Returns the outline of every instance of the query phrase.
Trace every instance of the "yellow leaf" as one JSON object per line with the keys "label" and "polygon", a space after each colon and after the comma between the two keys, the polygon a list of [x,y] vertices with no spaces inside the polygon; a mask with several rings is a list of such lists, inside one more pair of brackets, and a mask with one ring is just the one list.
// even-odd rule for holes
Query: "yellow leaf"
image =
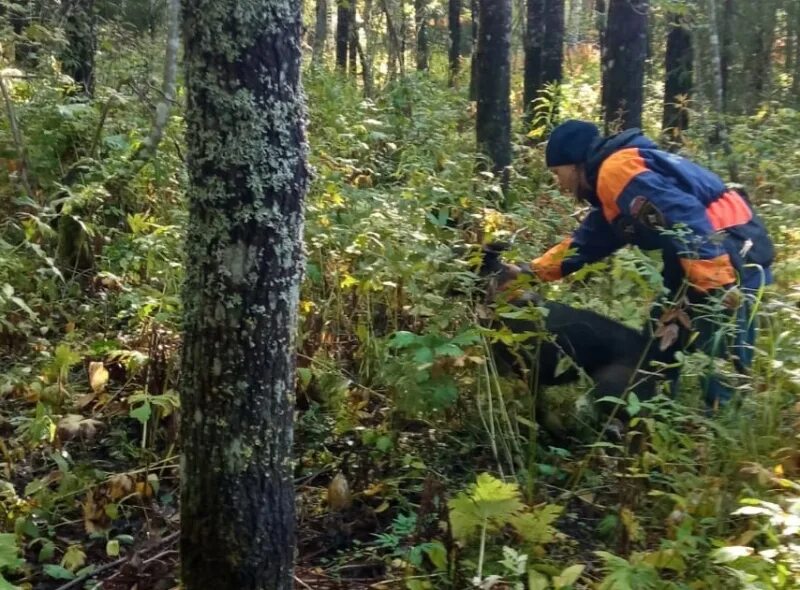
{"label": "yellow leaf", "polygon": [[141,481],[136,483],[135,487],[136,493],[140,496],[144,498],[149,498],[153,496],[154,492],[152,487],[149,482]]}
{"label": "yellow leaf", "polygon": [[363,492],[363,495],[369,497],[384,493],[385,491],[385,485],[381,482],[371,483]]}
{"label": "yellow leaf", "polygon": [[346,274],[344,278],[340,281],[340,288],[345,289],[359,284],[359,280],[352,276],[353,275]]}
{"label": "yellow leaf", "polygon": [[131,494],[135,487],[134,483],[130,476],[126,474],[117,474],[109,478],[109,496],[112,501],[117,501]]}
{"label": "yellow leaf", "polygon": [[102,362],[90,362],[88,371],[89,375],[89,380],[91,388],[94,393],[100,393],[105,387],[109,378],[109,373]]}
{"label": "yellow leaf", "polygon": [[86,560],[86,555],[81,546],[79,545],[70,545],[62,558],[61,565],[68,570],[74,572],[85,564]]}

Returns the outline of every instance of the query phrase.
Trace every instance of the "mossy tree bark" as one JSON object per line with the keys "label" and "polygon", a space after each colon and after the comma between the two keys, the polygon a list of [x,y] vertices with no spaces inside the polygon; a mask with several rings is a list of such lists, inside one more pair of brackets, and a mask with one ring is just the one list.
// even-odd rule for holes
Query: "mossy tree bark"
{"label": "mossy tree bark", "polygon": [[309,176],[305,130],[306,113],[300,79],[301,57],[301,4],[292,0],[183,0],[187,97],[187,163],[190,183],[184,309],[183,377],[181,386],[182,440],[181,550],[183,587],[189,590],[286,590],[291,589],[295,515],[291,452],[293,433],[295,330],[302,269],[303,203]]}

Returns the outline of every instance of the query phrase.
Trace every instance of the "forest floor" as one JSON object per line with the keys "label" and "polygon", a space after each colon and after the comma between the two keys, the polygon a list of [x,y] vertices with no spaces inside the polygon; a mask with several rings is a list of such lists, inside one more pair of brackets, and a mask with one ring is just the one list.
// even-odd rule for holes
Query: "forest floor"
{"label": "forest floor", "polygon": [[[629,589],[796,588],[800,466],[800,285],[798,175],[787,172],[800,169],[800,113],[786,109],[733,122],[732,137],[746,182],[778,245],[777,281],[761,302],[763,321],[755,371],[741,383],[742,407],[706,417],[697,384],[708,362],[696,354],[685,359],[683,392],[677,401],[660,397],[634,411],[650,438],[644,453],[633,456],[605,437],[585,395],[589,382],[542,391],[534,405],[519,383],[498,377],[486,355],[486,342],[497,335],[479,329],[481,311],[462,293],[472,279],[462,248],[485,238],[515,239],[511,256],[532,257],[574,228],[574,203],[554,190],[540,148],[515,135],[515,162],[505,196],[492,176],[475,172],[472,106],[460,93],[424,76],[412,76],[367,102],[357,88],[330,75],[309,75],[310,140],[315,177],[307,203],[306,243],[308,262],[301,303],[296,430],[298,589],[468,588],[477,575],[480,588]],[[64,589],[163,590],[174,587],[177,571],[181,260],[185,214],[181,117],[173,117],[157,160],[139,173],[125,193],[109,194],[105,177],[131,153],[150,118],[148,109],[110,109],[105,115],[102,89],[95,105],[64,105],[56,88],[25,80],[11,90],[33,97],[19,106],[42,191],[56,194],[63,153],[86,154],[86,172],[62,203],[85,230],[93,255],[92,267],[71,274],[58,266],[58,213],[51,202],[16,201],[13,174],[0,179],[4,202],[13,203],[0,240],[0,588]],[[630,249],[544,291],[549,297],[604,313],[636,327],[659,288],[658,259]],[[684,150],[722,173],[722,161],[699,116]],[[596,72],[565,87],[563,116],[592,116],[584,95]],[[85,153],[100,128],[100,149]],[[646,119],[657,120],[657,108],[650,104]],[[447,219],[458,218],[460,229],[448,228]]]}

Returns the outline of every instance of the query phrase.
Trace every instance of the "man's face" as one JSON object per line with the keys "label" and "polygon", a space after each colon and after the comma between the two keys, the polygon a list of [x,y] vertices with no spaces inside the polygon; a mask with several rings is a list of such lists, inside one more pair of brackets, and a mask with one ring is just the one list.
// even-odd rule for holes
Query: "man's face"
{"label": "man's face", "polygon": [[560,190],[565,193],[569,193],[575,196],[579,196],[579,191],[581,184],[581,175],[579,167],[573,164],[551,167],[550,170],[556,177]]}

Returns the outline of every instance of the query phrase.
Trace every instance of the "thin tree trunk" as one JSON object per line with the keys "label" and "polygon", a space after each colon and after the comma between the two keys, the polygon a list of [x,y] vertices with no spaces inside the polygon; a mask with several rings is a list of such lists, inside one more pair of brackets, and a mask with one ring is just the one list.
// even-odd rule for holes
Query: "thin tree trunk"
{"label": "thin tree trunk", "polygon": [[19,179],[28,197],[31,201],[35,201],[35,193],[31,182],[29,176],[30,165],[27,150],[18,121],[11,97],[2,74],[0,74],[0,91],[4,104],[9,126],[17,155],[18,165]]}
{"label": "thin tree trunk", "polygon": [[136,153],[133,159],[142,162],[142,165],[152,159],[163,137],[168,121],[170,111],[175,101],[176,93],[177,68],[178,54],[180,42],[180,0],[167,0],[167,38],[165,54],[164,71],[162,83],[162,97],[156,107],[153,125],[150,133]]}
{"label": "thin tree trunk", "polygon": [[33,21],[32,17],[33,9],[31,0],[19,0],[6,8],[11,26],[16,38],[14,42],[14,61],[16,66],[28,69],[35,69],[38,65],[39,61],[35,45],[26,39],[24,35],[25,29]]}
{"label": "thin tree trunk", "polygon": [[[730,83],[730,75],[733,67],[734,59],[734,49],[735,41],[734,36],[735,0],[724,0],[722,16],[722,25],[720,30],[718,27],[718,39],[721,35],[720,55],[723,101],[723,112],[726,113],[733,111],[733,94]],[[713,16],[716,23],[719,22],[716,11]],[[719,7],[715,0],[714,5],[718,11]]]}
{"label": "thin tree trunk", "polygon": [[789,2],[786,6],[786,22],[784,56],[784,64],[785,72],[790,75],[793,71],[793,64],[795,53],[795,42],[796,42],[794,21],[795,22],[798,6],[798,2]]}
{"label": "thin tree trunk", "polygon": [[448,0],[448,24],[450,41],[449,52],[449,82],[450,86],[454,86],[459,72],[460,66],[461,30],[461,13],[462,5],[461,0]]}
{"label": "thin tree trunk", "polygon": [[563,74],[564,42],[565,26],[565,0],[546,0],[545,13],[544,38],[542,52],[542,81],[544,85],[561,82]]}
{"label": "thin tree trunk", "polygon": [[675,14],[670,17],[670,27],[667,39],[665,58],[665,88],[662,127],[665,139],[669,146],[679,146],[682,142],[682,134],[689,126],[689,115],[686,105],[691,96],[693,87],[693,68],[694,58],[691,34],[680,15]]}
{"label": "thin tree trunk", "polygon": [[320,69],[324,68],[327,43],[328,29],[328,0],[316,0],[315,19],[314,40],[312,48],[312,64],[315,69]]}
{"label": "thin tree trunk", "polygon": [[738,182],[739,177],[738,170],[729,139],[724,117],[724,107],[722,66],[720,52],[719,30],[717,23],[716,0],[706,0],[709,23],[709,39],[711,51],[712,67],[714,79],[713,92],[717,134],[722,145],[728,164],[730,177],[733,182]]}
{"label": "thin tree trunk", "polygon": [[794,26],[796,35],[794,63],[792,85],[792,95],[795,108],[800,108],[800,6],[797,6],[792,25]]}
{"label": "thin tree trunk", "polygon": [[71,0],[64,4],[65,16],[64,28],[67,45],[62,55],[64,71],[72,78],[82,94],[88,97],[92,97],[94,93],[95,77],[95,56],[97,43],[96,22],[96,15],[94,0]]}
{"label": "thin tree trunk", "polygon": [[389,0],[382,0],[382,6],[386,20],[388,43],[389,47],[388,56],[388,74],[389,80],[393,80],[397,75],[398,70],[401,57],[401,42],[399,37],[399,33],[392,11],[392,7]]}
{"label": "thin tree trunk", "polygon": [[490,158],[494,173],[502,173],[511,162],[511,149],[510,132],[511,128],[510,105],[510,69],[511,5],[510,0],[480,0],[480,29],[478,41],[477,58],[478,76],[477,99],[476,137],[479,150]]}
{"label": "thin tree trunk", "polygon": [[358,35],[357,12],[356,0],[350,0],[348,15],[349,21],[348,60],[348,73],[351,78],[356,78],[357,74],[358,52],[358,46],[359,42]]}
{"label": "thin tree trunk", "polygon": [[761,1],[755,6],[751,5],[750,9],[754,11],[755,31],[755,45],[749,55],[749,65],[745,66],[750,83],[746,103],[747,112],[754,112],[762,101],[768,98],[771,84],[773,46],[774,44],[778,5],[777,1],[773,0]]}
{"label": "thin tree trunk", "polygon": [[399,0],[399,12],[400,16],[399,25],[399,36],[400,46],[398,55],[399,59],[400,75],[401,77],[405,77],[406,73],[406,57],[408,33],[408,20],[406,17],[405,0]]}
{"label": "thin tree trunk", "polygon": [[374,77],[373,70],[374,64],[373,43],[372,20],[374,7],[373,0],[365,0],[362,18],[362,24],[364,32],[364,47],[363,51],[359,41],[358,47],[362,68],[362,75],[364,87],[364,94],[368,97],[372,96],[374,89]]}
{"label": "thin tree trunk", "polygon": [[545,0],[527,0],[527,15],[525,45],[525,56],[523,92],[525,124],[529,128],[533,122],[534,112],[534,103],[542,86],[542,49],[544,41],[545,23],[544,13],[545,9]]}
{"label": "thin tree trunk", "polygon": [[350,35],[349,31],[350,21],[350,17],[349,10],[350,0],[338,0],[337,7],[337,19],[335,36],[336,38],[336,67],[339,72],[345,73],[347,65],[348,44]]}
{"label": "thin tree trunk", "polygon": [[568,23],[566,29],[565,40],[568,46],[573,47],[579,43],[580,39],[580,30],[581,18],[582,0],[569,0]]}
{"label": "thin tree trunk", "polygon": [[641,127],[644,95],[644,69],[647,50],[647,19],[649,4],[648,0],[611,0],[608,13],[606,39],[607,48],[603,65],[605,71],[604,108],[606,131],[636,127]]}
{"label": "thin tree trunk", "polygon": [[605,0],[595,0],[594,8],[595,12],[595,20],[598,36],[598,43],[600,52],[601,72],[601,105],[606,105],[606,90],[608,86],[606,69],[603,65],[607,60],[606,32],[607,28],[607,5]]}
{"label": "thin tree trunk", "polygon": [[414,0],[414,9],[416,33],[416,70],[425,72],[428,68],[429,54],[429,50],[427,14],[426,4],[427,0]]}
{"label": "thin tree trunk", "polygon": [[301,3],[287,0],[184,0],[184,17],[187,106],[186,115],[189,187],[181,401],[182,413],[181,563],[183,587],[187,590],[290,590],[293,586],[292,566],[295,541],[295,501],[292,466],[295,334],[302,268],[303,203],[309,178],[301,72]]}
{"label": "thin tree trunk", "polygon": [[479,0],[470,0],[472,28],[471,59],[470,85],[469,94],[470,100],[474,101],[477,100],[478,70],[477,62],[478,40],[480,28],[480,11]]}

